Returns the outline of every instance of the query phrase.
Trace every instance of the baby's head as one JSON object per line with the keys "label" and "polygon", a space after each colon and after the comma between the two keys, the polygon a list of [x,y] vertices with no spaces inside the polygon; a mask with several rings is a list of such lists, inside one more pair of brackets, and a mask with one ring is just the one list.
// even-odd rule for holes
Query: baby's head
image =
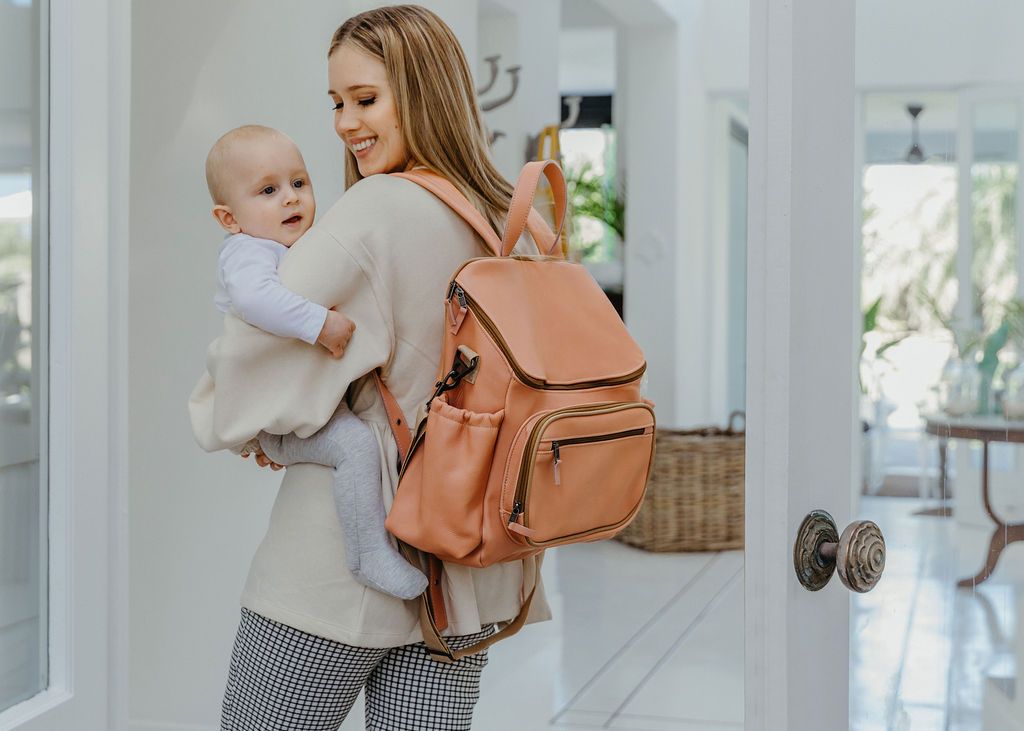
{"label": "baby's head", "polygon": [[213,204],[213,215],[228,233],[244,233],[290,246],[312,225],[315,213],[315,203],[309,176],[302,157],[295,143],[280,131],[258,125],[246,125],[227,132],[212,147],[206,161],[206,177]]}

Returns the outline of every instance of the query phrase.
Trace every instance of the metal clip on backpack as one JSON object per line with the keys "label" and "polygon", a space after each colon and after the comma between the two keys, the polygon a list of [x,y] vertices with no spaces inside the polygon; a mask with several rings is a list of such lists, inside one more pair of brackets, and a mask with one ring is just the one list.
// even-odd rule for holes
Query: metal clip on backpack
{"label": "metal clip on backpack", "polygon": [[[434,193],[472,226],[494,255],[470,259],[453,274],[443,301],[446,323],[438,382],[424,418],[412,438],[397,404],[377,374],[377,380],[403,460],[399,484],[385,527],[405,544],[431,555],[431,585],[420,601],[424,639],[435,661],[454,662],[516,632],[524,623],[534,592],[526,596],[519,615],[492,637],[460,651],[451,651],[440,634],[447,625],[440,589],[440,560],[477,567],[527,558],[555,545],[609,538],[629,524],[641,505],[653,460],[655,420],[652,404],[640,398],[640,380],[646,368],[645,358],[603,292],[583,266],[563,260],[558,242],[566,210],[566,184],[557,163],[528,162],[518,180],[501,241],[481,214],[447,180],[428,172],[398,173]],[[554,235],[531,205],[541,173],[548,177],[554,196],[559,234]],[[527,226],[545,256],[511,256],[512,250]]]}

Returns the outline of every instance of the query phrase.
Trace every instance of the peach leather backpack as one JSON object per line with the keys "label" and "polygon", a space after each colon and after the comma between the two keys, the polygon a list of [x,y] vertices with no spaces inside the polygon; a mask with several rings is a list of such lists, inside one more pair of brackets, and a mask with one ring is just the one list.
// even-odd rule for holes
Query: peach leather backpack
{"label": "peach leather backpack", "polygon": [[[501,241],[486,220],[448,180],[427,171],[397,173],[434,193],[472,226],[494,255],[470,259],[453,274],[443,304],[447,324],[437,385],[413,437],[378,372],[377,381],[403,461],[397,491],[385,527],[403,543],[431,555],[431,585],[420,601],[424,638],[434,660],[451,663],[517,631],[524,623],[533,593],[526,596],[519,616],[495,635],[457,652],[449,649],[440,634],[447,624],[440,589],[440,560],[478,567],[529,557],[555,545],[608,538],[626,527],[641,505],[653,460],[655,418],[652,404],[640,397],[640,380],[646,368],[645,358],[605,295],[584,267],[561,258],[560,236],[566,210],[566,184],[557,163],[545,161],[527,163],[517,183]],[[532,205],[541,173],[546,175],[553,190],[559,233],[554,235]],[[522,257],[509,255],[526,227],[545,256]]]}

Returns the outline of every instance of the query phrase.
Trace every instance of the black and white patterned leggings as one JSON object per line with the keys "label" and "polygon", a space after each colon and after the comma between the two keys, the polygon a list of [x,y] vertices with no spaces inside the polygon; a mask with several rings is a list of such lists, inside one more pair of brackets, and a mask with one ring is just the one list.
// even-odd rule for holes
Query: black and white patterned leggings
{"label": "black and white patterned leggings", "polygon": [[[243,608],[231,660],[221,719],[221,731],[337,731],[363,687],[366,692],[366,728],[370,731],[468,731],[471,727],[473,709],[479,697],[480,674],[487,661],[487,650],[446,666],[430,659],[423,643],[381,649],[350,646],[294,629]],[[448,638],[452,648],[465,647],[493,633],[493,626],[477,634]]]}

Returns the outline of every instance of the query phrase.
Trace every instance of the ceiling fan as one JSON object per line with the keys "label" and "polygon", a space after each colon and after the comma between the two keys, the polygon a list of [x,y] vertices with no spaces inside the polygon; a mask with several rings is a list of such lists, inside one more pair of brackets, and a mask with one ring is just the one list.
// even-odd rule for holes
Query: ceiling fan
{"label": "ceiling fan", "polygon": [[912,143],[904,158],[907,163],[915,164],[922,163],[925,159],[925,154],[920,144],[919,138],[918,117],[924,111],[924,106],[919,104],[909,104],[906,108],[912,120]]}

